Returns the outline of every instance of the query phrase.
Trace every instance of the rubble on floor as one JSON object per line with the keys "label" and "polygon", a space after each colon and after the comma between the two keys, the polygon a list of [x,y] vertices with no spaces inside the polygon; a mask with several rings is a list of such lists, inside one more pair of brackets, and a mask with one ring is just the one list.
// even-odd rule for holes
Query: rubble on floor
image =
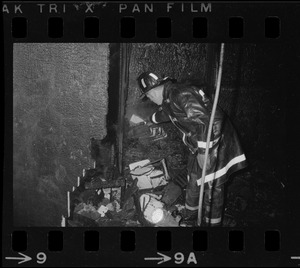
{"label": "rubble on floor", "polygon": [[107,186],[111,183],[102,180],[98,182],[93,179],[85,184],[88,187],[74,200],[74,208],[72,212],[72,216],[68,221],[70,226],[150,226],[179,226],[179,222],[181,218],[175,211],[179,212],[183,205],[175,204],[183,200],[183,192],[180,186],[174,183],[171,179],[164,159],[157,160],[152,162],[148,159],[132,163],[127,171],[126,184],[127,186],[122,199],[121,196],[121,188],[114,188],[92,189],[101,185]]}
{"label": "rubble on floor", "polygon": [[[186,182],[186,168],[178,169],[167,168],[167,165],[162,165],[162,160],[151,162],[147,159],[129,166],[125,173],[126,179],[126,188],[121,199],[121,188],[111,188],[99,190],[89,190],[82,199],[77,202],[74,208],[73,214],[73,218],[68,220],[70,226],[98,227],[101,226],[124,226],[141,227],[145,226],[160,227],[164,226],[171,227],[176,227],[180,225],[184,209],[184,202]],[[275,178],[270,175],[267,170],[257,169],[253,167],[238,173],[230,179],[227,185],[225,203],[223,222],[223,226],[229,227],[240,226],[249,226],[270,223],[283,222],[286,214],[284,190],[279,184],[274,183]]]}

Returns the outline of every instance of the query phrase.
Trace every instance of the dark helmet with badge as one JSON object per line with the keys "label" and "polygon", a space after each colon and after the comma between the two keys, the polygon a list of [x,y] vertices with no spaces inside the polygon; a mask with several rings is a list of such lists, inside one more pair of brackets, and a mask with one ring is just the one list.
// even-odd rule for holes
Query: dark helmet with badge
{"label": "dark helmet with badge", "polygon": [[144,72],[139,76],[137,80],[142,93],[141,98],[145,97],[145,94],[152,89],[170,80],[168,77],[161,79],[163,78],[160,78],[155,74],[151,72]]}

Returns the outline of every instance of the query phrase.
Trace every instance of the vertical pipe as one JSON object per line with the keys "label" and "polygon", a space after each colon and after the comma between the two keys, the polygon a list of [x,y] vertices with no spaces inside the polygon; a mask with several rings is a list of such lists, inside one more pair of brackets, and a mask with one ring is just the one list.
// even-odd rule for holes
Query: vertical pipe
{"label": "vertical pipe", "polygon": [[67,195],[67,213],[69,219],[70,216],[70,193],[68,190]]}
{"label": "vertical pipe", "polygon": [[206,170],[208,154],[209,152],[209,146],[212,129],[214,119],[218,101],[220,89],[222,73],[223,60],[224,56],[224,43],[222,43],[221,46],[220,57],[220,61],[217,80],[216,91],[214,98],[214,100],[211,114],[210,119],[209,126],[206,143],[206,148],[205,152],[204,165],[203,163],[201,182],[200,188],[198,212],[198,218],[197,222],[198,226],[201,226],[202,218],[202,211],[203,199],[204,187]]}

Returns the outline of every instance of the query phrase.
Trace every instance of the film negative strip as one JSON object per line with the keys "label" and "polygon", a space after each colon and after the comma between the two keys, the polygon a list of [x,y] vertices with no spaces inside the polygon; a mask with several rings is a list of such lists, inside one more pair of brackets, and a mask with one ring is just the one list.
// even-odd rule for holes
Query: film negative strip
{"label": "film negative strip", "polygon": [[297,104],[296,92],[299,85],[300,35],[300,2],[277,2],[121,1],[82,2],[68,1],[4,1],[2,5],[4,47],[3,52],[5,125],[3,195],[2,262],[3,267],[20,266],[60,266],[65,267],[104,266],[283,266],[296,267],[300,265],[300,235],[297,150]]}

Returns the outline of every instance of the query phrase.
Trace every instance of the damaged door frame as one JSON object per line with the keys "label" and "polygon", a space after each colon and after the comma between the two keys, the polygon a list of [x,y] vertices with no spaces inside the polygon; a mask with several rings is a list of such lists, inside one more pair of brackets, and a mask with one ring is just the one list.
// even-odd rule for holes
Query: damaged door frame
{"label": "damaged door frame", "polygon": [[117,157],[119,173],[122,175],[124,170],[123,165],[123,148],[124,130],[124,126],[125,106],[128,93],[129,75],[129,67],[132,45],[127,43],[120,43],[120,54],[119,85],[119,102],[118,117],[117,138],[118,150]]}

